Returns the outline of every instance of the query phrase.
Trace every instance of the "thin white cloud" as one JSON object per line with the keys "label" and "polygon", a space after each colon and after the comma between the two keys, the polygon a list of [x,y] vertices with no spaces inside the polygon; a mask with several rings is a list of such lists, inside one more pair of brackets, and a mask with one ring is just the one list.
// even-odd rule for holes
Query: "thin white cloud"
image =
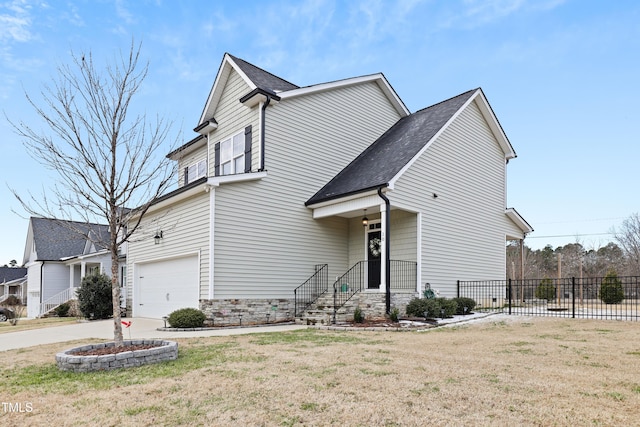
{"label": "thin white cloud", "polygon": [[464,16],[476,25],[479,25],[501,19],[521,9],[525,4],[525,0],[493,0],[489,1],[485,0],[464,0]]}
{"label": "thin white cloud", "polygon": [[461,29],[472,29],[491,24],[504,19],[517,13],[526,13],[534,11],[549,11],[565,3],[565,0],[462,0],[461,4],[449,3],[449,7],[444,9],[437,17],[434,21],[438,30],[444,29],[448,29],[453,27]]}
{"label": "thin white cloud", "polygon": [[32,39],[31,27],[32,23],[32,19],[30,15],[30,10],[31,6],[24,0],[15,0],[9,3],[0,4],[0,11],[7,11],[0,14],[0,28],[4,28],[0,33],[0,40],[2,43],[21,42],[26,42]]}
{"label": "thin white cloud", "polygon": [[121,19],[127,24],[133,24],[137,22],[133,14],[126,8],[124,0],[115,0],[115,8],[117,16]]}

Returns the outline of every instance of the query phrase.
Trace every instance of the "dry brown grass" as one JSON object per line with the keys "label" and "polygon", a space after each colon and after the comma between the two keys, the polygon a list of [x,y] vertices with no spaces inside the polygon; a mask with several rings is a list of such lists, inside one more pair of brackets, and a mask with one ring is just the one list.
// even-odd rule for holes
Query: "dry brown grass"
{"label": "dry brown grass", "polygon": [[[126,426],[130,425],[285,426],[303,425],[394,426],[452,425],[479,426],[563,426],[592,425],[601,426],[638,425],[640,421],[640,329],[638,323],[544,318],[526,319],[513,317],[463,326],[433,329],[426,332],[343,332],[308,330],[289,333],[181,340],[179,361],[116,373],[58,375],[51,367],[54,353],[70,346],[68,344],[5,352],[2,357],[15,360],[12,373],[2,369],[4,381],[14,385],[0,392],[0,402],[32,402],[33,413],[3,413],[0,406],[0,421],[5,425],[81,425]],[[43,377],[33,385],[18,383],[35,374]]]}
{"label": "dry brown grass", "polygon": [[65,317],[61,318],[57,317],[53,317],[49,318],[25,319],[19,319],[16,325],[13,325],[8,321],[0,323],[0,334],[26,330],[37,329],[54,326],[60,326],[66,324],[73,323],[77,321],[75,317]]}

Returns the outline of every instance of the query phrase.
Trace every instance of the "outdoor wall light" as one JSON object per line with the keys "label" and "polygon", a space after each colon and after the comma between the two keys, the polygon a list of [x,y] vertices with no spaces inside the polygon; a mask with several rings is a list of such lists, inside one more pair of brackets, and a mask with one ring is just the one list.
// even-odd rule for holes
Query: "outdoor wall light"
{"label": "outdoor wall light", "polygon": [[364,215],[362,219],[362,223],[363,227],[367,227],[368,225],[368,221],[369,221],[366,215],[366,209],[364,209]]}
{"label": "outdoor wall light", "polygon": [[163,240],[163,233],[162,231],[158,231],[155,233],[154,240],[156,245],[160,244],[161,240],[162,238]]}

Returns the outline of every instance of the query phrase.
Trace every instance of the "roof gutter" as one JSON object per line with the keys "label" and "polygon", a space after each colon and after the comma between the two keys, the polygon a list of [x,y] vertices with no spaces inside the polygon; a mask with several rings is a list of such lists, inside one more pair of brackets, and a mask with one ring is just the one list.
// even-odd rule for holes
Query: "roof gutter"
{"label": "roof gutter", "polygon": [[390,314],[391,297],[390,276],[390,201],[382,192],[383,186],[379,186],[377,192],[379,197],[383,199],[385,203],[385,234],[384,238],[385,244],[385,304],[386,313]]}

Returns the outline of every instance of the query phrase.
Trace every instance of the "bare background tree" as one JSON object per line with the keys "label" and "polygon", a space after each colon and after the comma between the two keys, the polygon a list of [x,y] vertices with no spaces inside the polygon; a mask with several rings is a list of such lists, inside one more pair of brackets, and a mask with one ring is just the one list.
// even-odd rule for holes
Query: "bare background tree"
{"label": "bare background tree", "polygon": [[619,231],[615,232],[615,238],[624,252],[629,261],[630,267],[635,275],[640,274],[640,216],[638,213],[634,213],[624,220]]}
{"label": "bare background tree", "polygon": [[157,117],[152,123],[148,122],[145,114],[130,114],[133,98],[139,91],[148,71],[148,63],[139,64],[141,47],[132,42],[128,55],[123,53],[103,69],[96,66],[90,52],[78,56],[72,53],[72,64],[59,66],[52,86],[45,85],[42,94],[42,106],[26,93],[28,100],[48,128],[48,132],[32,127],[31,123],[10,121],[16,131],[24,140],[24,144],[31,156],[44,166],[58,174],[58,179],[52,187],[36,198],[31,192],[28,199],[11,190],[30,215],[62,219],[80,219],[87,223],[106,223],[109,227],[108,241],[103,241],[94,234],[86,232],[87,226],[73,231],[110,250],[115,346],[123,346],[120,306],[120,289],[118,275],[118,254],[120,246],[139,228],[142,219],[153,201],[168,189],[174,172],[164,154],[172,149],[178,139],[168,144],[171,124]]}
{"label": "bare background tree", "polygon": [[[640,271],[638,267],[638,259],[632,255],[640,253],[627,249],[618,238],[621,245],[611,242],[597,248],[586,249],[581,243],[577,242],[553,248],[550,244],[541,249],[533,250],[525,245],[524,250],[524,279],[533,279],[556,278],[558,274],[558,262],[561,261],[561,274],[562,278],[579,277],[589,278],[604,277],[611,269],[621,276],[639,275]],[[506,278],[521,278],[520,251],[518,244],[512,243],[507,246],[507,261]],[[636,249],[640,251],[640,238],[636,237]],[[640,221],[637,225],[640,232]],[[634,228],[624,228],[628,231]],[[629,241],[634,241],[631,237]]]}

